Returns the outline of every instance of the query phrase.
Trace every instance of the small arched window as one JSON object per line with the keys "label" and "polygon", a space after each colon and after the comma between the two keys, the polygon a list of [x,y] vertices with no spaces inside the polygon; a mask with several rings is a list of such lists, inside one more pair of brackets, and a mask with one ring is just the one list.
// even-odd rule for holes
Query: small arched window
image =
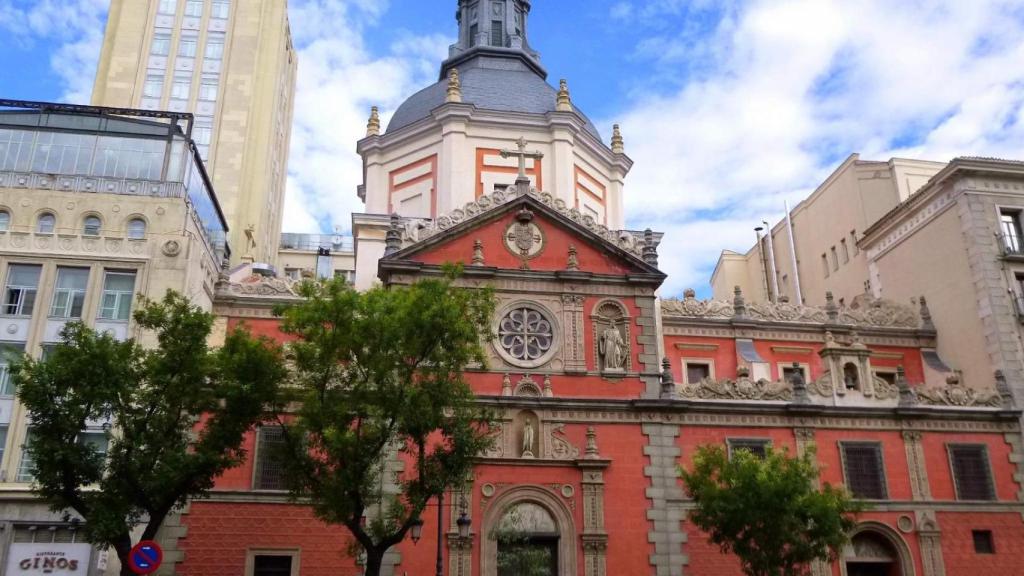
{"label": "small arched window", "polygon": [[859,372],[856,366],[852,363],[846,363],[843,368],[844,378],[844,382],[847,389],[860,389],[859,376]]}
{"label": "small arched window", "polygon": [[130,239],[142,239],[145,237],[146,227],[145,221],[140,218],[133,218],[127,222],[127,237]]}
{"label": "small arched window", "polygon": [[6,231],[9,229],[10,221],[10,213],[5,210],[0,210],[0,231]]}
{"label": "small arched window", "polygon": [[90,236],[97,236],[100,234],[101,224],[100,218],[93,216],[87,216],[84,220],[83,231],[83,235]]}
{"label": "small arched window", "polygon": [[50,234],[54,233],[56,220],[55,216],[50,213],[44,213],[39,216],[37,222],[37,233],[42,234]]}

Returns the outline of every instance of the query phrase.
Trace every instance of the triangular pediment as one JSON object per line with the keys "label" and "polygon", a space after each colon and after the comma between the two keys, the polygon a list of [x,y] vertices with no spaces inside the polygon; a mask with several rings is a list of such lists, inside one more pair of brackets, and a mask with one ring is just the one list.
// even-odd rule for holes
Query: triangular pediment
{"label": "triangular pediment", "polygon": [[[644,246],[648,240],[643,233],[628,231],[612,231],[548,194],[534,190],[512,189],[483,196],[466,207],[432,221],[405,220],[400,225],[402,248],[384,257],[384,261],[416,262],[428,265],[460,263],[466,266],[545,272],[574,272],[605,275],[648,275],[664,277],[657,267],[643,260]],[[648,237],[653,246],[661,237],[652,233]]]}

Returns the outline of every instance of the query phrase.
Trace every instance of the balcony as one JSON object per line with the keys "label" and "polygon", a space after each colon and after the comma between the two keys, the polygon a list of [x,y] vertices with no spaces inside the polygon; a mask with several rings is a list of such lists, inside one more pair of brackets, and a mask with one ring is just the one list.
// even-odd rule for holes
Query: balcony
{"label": "balcony", "polygon": [[1016,236],[1008,236],[1004,234],[998,234],[998,242],[1001,256],[1005,259],[1020,261],[1024,262],[1024,238]]}
{"label": "balcony", "polygon": [[354,241],[352,237],[338,234],[315,234],[281,233],[280,250],[297,250],[314,252],[321,248],[326,248],[333,253],[354,252]]}

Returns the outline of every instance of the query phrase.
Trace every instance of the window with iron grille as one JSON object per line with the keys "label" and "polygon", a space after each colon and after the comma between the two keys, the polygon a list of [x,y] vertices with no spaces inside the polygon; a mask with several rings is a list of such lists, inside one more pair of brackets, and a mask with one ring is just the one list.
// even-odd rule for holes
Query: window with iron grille
{"label": "window with iron grille", "polygon": [[1022,251],[1022,237],[1020,219],[1020,211],[1001,210],[1000,215],[1000,219],[1001,233],[1005,251],[1011,254],[1020,254]]}
{"label": "window with iron grille", "polygon": [[994,540],[992,530],[972,530],[972,537],[976,554],[995,554]]}
{"label": "window with iron grille", "polygon": [[957,500],[996,500],[987,451],[984,445],[950,445],[948,448],[957,496]]}
{"label": "window with iron grille", "polygon": [[767,450],[771,442],[766,439],[728,439],[729,454],[730,458],[739,450],[746,450],[759,459],[764,459],[767,454]]}
{"label": "window with iron grille", "polygon": [[283,429],[279,426],[262,426],[259,430],[257,439],[254,489],[261,490],[287,490],[284,479],[284,467],[278,452],[284,445],[284,436]]}
{"label": "window with iron grille", "polygon": [[881,445],[877,443],[841,443],[846,484],[851,493],[857,498],[882,500],[887,498],[887,493],[884,467],[881,450]]}
{"label": "window with iron grille", "polygon": [[685,362],[686,382],[688,384],[697,384],[711,377],[711,367],[709,363],[691,362]]}
{"label": "window with iron grille", "polygon": [[292,573],[292,567],[293,557],[290,555],[255,555],[253,563],[253,576],[290,576]]}
{"label": "window with iron grille", "polygon": [[495,47],[504,47],[504,26],[502,21],[498,20],[491,21],[491,45]]}

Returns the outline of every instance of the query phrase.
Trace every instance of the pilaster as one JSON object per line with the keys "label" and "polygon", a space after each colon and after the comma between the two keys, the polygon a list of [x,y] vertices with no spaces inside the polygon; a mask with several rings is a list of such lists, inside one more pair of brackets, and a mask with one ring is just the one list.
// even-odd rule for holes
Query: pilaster
{"label": "pilaster", "polygon": [[654,553],[649,556],[650,565],[655,568],[655,576],[682,576],[684,567],[688,562],[688,558],[683,552],[683,545],[688,539],[682,528],[685,512],[682,506],[684,495],[678,479],[677,467],[681,451],[675,442],[680,432],[680,426],[672,424],[647,423],[642,425],[643,434],[649,438],[643,454],[650,458],[650,464],[643,469],[650,483],[645,493],[650,502],[646,517],[652,522],[652,528],[649,532],[648,541],[654,545]]}
{"label": "pilaster", "polygon": [[564,354],[565,372],[570,373],[585,373],[587,369],[584,342],[585,344],[583,309],[584,296],[575,294],[562,294],[562,301],[563,305],[562,320],[566,335]]}
{"label": "pilaster", "polygon": [[934,511],[923,510],[916,512],[916,522],[918,529],[918,538],[921,551],[923,576],[945,576],[945,571],[941,545],[941,533]]}
{"label": "pilaster", "polygon": [[924,449],[921,442],[922,434],[918,431],[903,431],[903,436],[910,479],[913,499],[917,501],[924,501],[931,500],[930,487],[927,472]]}
{"label": "pilaster", "polygon": [[611,463],[599,457],[594,429],[590,427],[587,432],[587,445],[584,459],[578,460],[577,465],[582,471],[583,513],[583,532],[581,536],[584,554],[584,576],[606,576],[606,556],[608,535],[605,529],[604,506],[604,486],[603,471]]}
{"label": "pilaster", "polygon": [[465,484],[450,491],[448,496],[450,504],[449,530],[446,535],[448,551],[448,575],[453,576],[472,576],[472,551],[474,540],[474,534],[470,533],[465,539],[459,535],[457,522],[462,512],[472,509],[473,481],[471,477]]}

